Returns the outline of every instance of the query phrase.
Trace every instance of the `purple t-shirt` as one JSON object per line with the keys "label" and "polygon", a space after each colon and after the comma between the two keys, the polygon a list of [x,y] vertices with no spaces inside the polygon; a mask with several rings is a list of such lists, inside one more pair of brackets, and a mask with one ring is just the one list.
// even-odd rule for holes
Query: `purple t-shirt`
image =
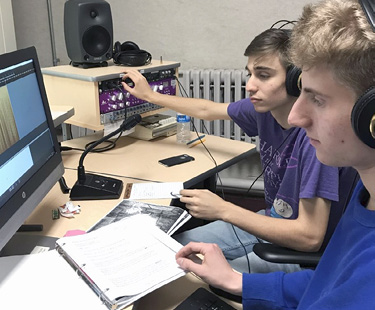
{"label": "purple t-shirt", "polygon": [[264,172],[264,187],[266,204],[267,204],[266,214],[275,217],[294,219],[298,217],[298,213],[299,199],[319,197],[334,201],[338,201],[339,185],[339,168],[327,166],[319,162],[315,154],[315,149],[311,145],[307,136],[304,130],[296,127],[285,130],[279,125],[270,112],[262,113],[256,112],[249,98],[231,103],[228,108],[228,114],[244,131],[249,136],[259,136],[260,148],[260,154]]}

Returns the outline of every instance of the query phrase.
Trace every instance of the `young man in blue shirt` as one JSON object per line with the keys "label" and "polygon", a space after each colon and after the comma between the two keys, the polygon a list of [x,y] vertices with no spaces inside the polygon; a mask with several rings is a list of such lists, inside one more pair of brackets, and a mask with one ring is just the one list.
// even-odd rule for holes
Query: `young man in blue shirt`
{"label": "young man in blue shirt", "polygon": [[[176,257],[178,263],[182,268],[194,272],[210,284],[235,294],[242,295],[243,309],[374,309],[375,301],[375,124],[375,38],[374,13],[369,0],[327,0],[314,5],[306,6],[298,23],[294,30],[292,40],[292,58],[295,64],[302,68],[302,93],[292,108],[288,119],[290,124],[304,128],[311,143],[315,147],[318,158],[323,164],[341,166],[353,166],[361,177],[346,211],[336,229],[316,270],[305,270],[293,273],[278,272],[266,274],[241,274],[231,269],[218,247],[213,244],[191,243],[180,250]],[[196,264],[188,258],[191,253],[201,253],[204,257],[202,264]],[[369,10],[366,14],[359,2],[367,6]]]}
{"label": "young man in blue shirt", "polygon": [[[290,271],[301,270],[298,264],[276,264],[267,262],[257,257],[252,251],[253,244],[264,240],[301,251],[316,251],[329,239],[334,227],[334,219],[341,215],[345,199],[339,202],[339,191],[348,192],[353,182],[345,183],[338,179],[349,169],[329,167],[319,162],[304,130],[288,124],[287,118],[299,92],[297,86],[298,75],[294,87],[298,91],[293,93],[285,87],[291,84],[291,73],[296,71],[289,59],[288,52],[290,40],[290,30],[276,29],[268,29],[254,38],[244,53],[247,58],[247,69],[250,75],[246,87],[249,97],[239,101],[230,103],[218,103],[203,99],[187,98],[165,95],[152,91],[144,77],[136,70],[127,70],[124,78],[133,79],[134,88],[123,83],[125,89],[141,99],[170,108],[181,113],[207,120],[220,119],[232,119],[250,136],[259,136],[261,161],[265,170],[264,181],[266,209],[264,213],[256,213],[224,200],[217,195],[207,190],[186,189],[180,192],[183,196],[180,200],[185,204],[192,216],[213,221],[208,224],[174,236],[176,240],[185,245],[191,241],[217,243],[233,267],[240,271],[253,272],[267,272],[279,270]],[[243,244],[249,254],[245,255]]]}

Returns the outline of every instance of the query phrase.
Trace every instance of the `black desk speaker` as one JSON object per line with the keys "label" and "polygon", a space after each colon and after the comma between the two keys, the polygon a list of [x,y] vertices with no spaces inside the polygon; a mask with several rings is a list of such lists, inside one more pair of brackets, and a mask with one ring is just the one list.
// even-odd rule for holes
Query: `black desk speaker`
{"label": "black desk speaker", "polygon": [[92,66],[103,66],[108,65],[106,61],[112,58],[113,40],[113,28],[111,11],[110,6],[105,0],[68,0],[64,6],[64,29],[65,39],[68,56],[71,60],[73,66],[91,67]]}

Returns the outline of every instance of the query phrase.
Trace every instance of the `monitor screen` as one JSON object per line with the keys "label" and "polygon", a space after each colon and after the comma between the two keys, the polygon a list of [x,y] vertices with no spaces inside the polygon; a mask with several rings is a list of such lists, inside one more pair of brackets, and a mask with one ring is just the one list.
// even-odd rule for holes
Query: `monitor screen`
{"label": "monitor screen", "polygon": [[0,251],[50,190],[62,176],[64,171],[59,147],[46,95],[35,48],[31,47],[0,56]]}

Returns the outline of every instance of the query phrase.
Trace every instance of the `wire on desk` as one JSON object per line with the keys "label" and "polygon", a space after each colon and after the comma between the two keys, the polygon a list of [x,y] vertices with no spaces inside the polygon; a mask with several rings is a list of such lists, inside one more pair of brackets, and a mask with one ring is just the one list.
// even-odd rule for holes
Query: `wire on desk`
{"label": "wire on desk", "polygon": [[[86,170],[86,173],[90,173],[99,174],[101,175],[113,177],[130,179],[135,180],[148,182],[157,183],[163,183],[163,181],[152,180],[148,179],[133,177],[124,175],[120,175],[108,173],[99,172],[95,171]],[[75,168],[65,167],[65,170],[68,170],[77,171],[77,168]]]}
{"label": "wire on desk", "polygon": [[[221,191],[222,197],[225,201],[225,196],[223,186],[223,184],[218,171],[218,166],[216,161],[209,150],[208,149],[203,141],[201,141],[202,144],[213,161],[215,165],[216,169],[216,173],[215,173],[219,182],[221,186]],[[239,237],[237,233],[233,224],[231,224],[234,233],[237,239],[242,247],[244,251],[247,262],[249,272],[250,274],[251,269],[249,260],[248,253],[245,246]],[[183,95],[184,93],[185,97],[189,98],[188,94],[184,88],[181,84],[177,77],[176,78],[179,86],[180,92],[181,94],[181,88],[183,91]],[[196,134],[199,139],[200,135],[197,130],[193,122],[191,120],[191,123]],[[204,123],[203,122],[203,127],[207,134],[209,134],[209,133]]]}

